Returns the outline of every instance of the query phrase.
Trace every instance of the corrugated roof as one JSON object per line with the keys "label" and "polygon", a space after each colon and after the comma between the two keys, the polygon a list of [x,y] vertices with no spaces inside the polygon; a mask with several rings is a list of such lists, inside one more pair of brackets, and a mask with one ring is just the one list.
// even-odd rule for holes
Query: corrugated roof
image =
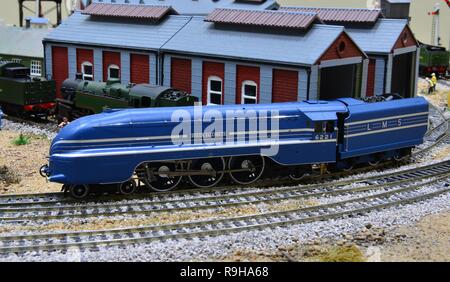
{"label": "corrugated roof", "polygon": [[[274,0],[261,1],[261,3],[244,2],[240,2],[233,0],[216,0],[218,1],[209,0],[144,0],[144,4],[140,4],[140,0],[128,0],[129,3],[124,2],[127,0],[115,0],[115,3],[126,4],[154,5],[165,5],[170,6],[176,11],[180,14],[187,15],[206,15],[210,13],[217,8],[238,8],[243,9],[266,10],[275,8],[279,7],[278,3]],[[110,3],[110,0],[103,0],[103,3]],[[93,3],[98,3],[102,1],[97,0],[93,0]]]}
{"label": "corrugated roof", "polygon": [[313,65],[320,57],[331,45],[343,31],[344,27],[318,24],[313,25],[307,33],[297,34],[269,34],[265,33],[215,28],[213,23],[205,22],[202,17],[193,17],[193,19],[168,42],[161,49],[170,52],[180,52],[184,53],[208,56],[215,56],[234,59],[255,60],[273,63],[279,63],[295,65]]}
{"label": "corrugated roof", "polygon": [[25,28],[6,26],[0,26],[0,36],[1,40],[0,47],[0,54],[5,54],[30,57],[43,58],[44,54],[42,42],[43,38],[51,31],[49,29],[33,28]]}
{"label": "corrugated roof", "polygon": [[308,7],[280,7],[280,11],[291,11],[304,12],[317,13],[320,19],[326,22],[341,22],[364,23],[372,23],[376,22],[378,18],[382,16],[381,9],[369,9],[347,8],[330,8]]}
{"label": "corrugated roof", "polygon": [[373,27],[369,28],[347,28],[346,30],[353,40],[359,45],[361,49],[367,53],[381,53],[385,54],[390,53],[396,41],[407,24],[407,20],[399,19],[379,19]]}
{"label": "corrugated roof", "polygon": [[277,27],[288,28],[294,28],[307,29],[317,18],[317,14],[313,13],[284,12],[280,11],[258,11],[252,10],[230,9],[215,9],[204,21],[225,24],[233,24],[257,26]]}
{"label": "corrugated roof", "polygon": [[76,12],[69,17],[60,25],[45,37],[45,40],[97,46],[107,46],[121,48],[133,48],[145,50],[157,50],[169,39],[184,25],[192,18],[188,16],[179,16],[171,15],[165,18],[157,24],[138,22],[128,23],[114,18],[100,21],[93,19],[87,15],[83,15],[79,12]]}
{"label": "corrugated roof", "polygon": [[82,14],[97,16],[120,17],[148,19],[158,20],[169,12],[174,13],[174,10],[169,6],[161,6],[139,5],[113,4],[107,3],[93,3],[82,11]]}

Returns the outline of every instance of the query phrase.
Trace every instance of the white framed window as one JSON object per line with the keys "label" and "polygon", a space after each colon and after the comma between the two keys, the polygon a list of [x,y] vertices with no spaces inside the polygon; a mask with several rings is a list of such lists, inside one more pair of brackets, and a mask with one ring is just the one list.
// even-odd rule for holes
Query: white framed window
{"label": "white framed window", "polygon": [[22,59],[18,58],[13,58],[10,60],[14,63],[21,63]]}
{"label": "white framed window", "polygon": [[42,72],[41,66],[41,62],[37,60],[31,60],[30,69],[30,75],[33,76],[41,76],[41,70]]}
{"label": "white framed window", "polygon": [[119,79],[120,77],[120,68],[116,65],[114,64],[112,64],[108,66],[108,79]]}
{"label": "white framed window", "polygon": [[223,82],[221,78],[216,76],[210,76],[208,79],[207,105],[218,105],[222,104],[223,86]]}
{"label": "white framed window", "polygon": [[241,104],[256,104],[257,102],[257,87],[258,87],[256,82],[250,80],[246,80],[242,83],[241,96]]}
{"label": "white framed window", "polygon": [[86,61],[81,64],[82,75],[83,80],[93,80],[93,67],[92,63]]}

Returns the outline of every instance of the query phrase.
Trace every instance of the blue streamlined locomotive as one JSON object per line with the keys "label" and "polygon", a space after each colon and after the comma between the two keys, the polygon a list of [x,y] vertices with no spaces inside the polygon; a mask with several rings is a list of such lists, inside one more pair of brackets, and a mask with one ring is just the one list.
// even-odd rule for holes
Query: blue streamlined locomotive
{"label": "blue streamlined locomotive", "polygon": [[325,164],[340,169],[350,169],[354,164],[367,163],[374,164],[385,159],[400,159],[410,154],[413,147],[421,143],[428,126],[428,104],[424,98],[401,99],[374,103],[369,103],[350,98],[343,98],[332,101],[311,101],[271,104],[179,107],[165,108],[109,110],[100,114],[80,118],[62,129],[51,144],[49,165],[42,168],[41,173],[53,182],[62,183],[74,198],[82,198],[100,184],[117,184],[118,191],[124,194],[134,193],[137,179],[155,191],[165,191],[175,188],[184,178],[197,187],[211,187],[219,183],[226,174],[234,183],[249,184],[259,179],[265,171],[273,171],[277,168],[298,180],[314,166]]}

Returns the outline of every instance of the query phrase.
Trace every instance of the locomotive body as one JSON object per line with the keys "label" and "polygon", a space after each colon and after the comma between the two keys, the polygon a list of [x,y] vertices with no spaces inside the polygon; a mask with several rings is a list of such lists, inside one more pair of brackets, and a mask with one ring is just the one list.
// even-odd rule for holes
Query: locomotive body
{"label": "locomotive body", "polygon": [[17,63],[5,63],[0,66],[0,104],[5,112],[6,113],[16,115],[32,115],[41,117],[45,117],[53,112],[55,104],[55,81],[46,79],[41,77],[31,77],[29,68]]}
{"label": "locomotive body", "polygon": [[144,84],[130,84],[126,85],[120,83],[120,80],[110,80],[106,82],[85,81],[80,79],[68,79],[63,82],[61,89],[62,99],[57,99],[57,115],[60,120],[64,117],[70,119],[74,119],[86,115],[100,113],[106,108],[127,108],[158,107],[193,105],[199,98],[191,96],[187,93],[167,87]]}
{"label": "locomotive body", "polygon": [[422,43],[420,43],[419,73],[421,75],[425,76],[429,76],[434,73],[441,77],[445,77],[449,68],[450,52],[443,47],[439,46],[435,46]]}
{"label": "locomotive body", "polygon": [[264,171],[273,166],[281,167],[295,178],[310,170],[313,164],[326,164],[348,169],[355,164],[365,162],[376,162],[388,158],[400,158],[408,154],[412,147],[422,143],[428,124],[428,104],[424,98],[403,99],[376,103],[366,103],[348,97],[334,101],[311,101],[271,104],[160,108],[150,109],[112,110],[96,115],[81,118],[64,128],[51,143],[49,167],[44,170],[50,181],[64,183],[75,197],[82,196],[91,184],[119,183],[122,189],[135,187],[133,175],[154,191],[163,191],[173,189],[180,183],[182,177],[187,177],[192,184],[199,187],[210,187],[216,185],[226,173],[235,183],[248,184],[260,178]]}

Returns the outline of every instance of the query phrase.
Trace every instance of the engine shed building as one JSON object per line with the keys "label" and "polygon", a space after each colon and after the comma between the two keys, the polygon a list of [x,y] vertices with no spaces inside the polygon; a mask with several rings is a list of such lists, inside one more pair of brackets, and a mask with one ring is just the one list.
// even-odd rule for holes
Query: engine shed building
{"label": "engine shed building", "polygon": [[[206,104],[254,103],[292,101],[310,99],[326,99],[340,97],[358,97],[365,94],[365,84],[361,78],[367,57],[341,26],[324,25],[315,13],[243,10],[239,9],[217,9],[207,17],[179,15],[171,6],[126,5],[93,3],[81,12],[76,12],[44,39],[46,73],[56,80],[58,89],[64,79],[73,78],[78,71],[88,80],[106,80],[110,78],[120,78],[123,83],[147,83],[171,86],[190,92]],[[237,14],[238,21],[233,20]]]}
{"label": "engine shed building", "polygon": [[161,49],[164,63],[163,84],[176,87],[192,93],[200,98],[204,104],[261,103],[293,101],[309,99],[327,99],[339,97],[359,97],[365,90],[361,89],[360,76],[362,69],[362,63],[366,56],[345,32],[343,27],[322,24],[315,13],[299,13],[272,11],[251,11],[228,9],[217,9],[205,19],[201,17],[194,17],[168,42]]}
{"label": "engine shed building", "polygon": [[6,61],[23,64],[25,66],[30,68],[30,75],[35,76],[40,76],[44,75],[44,53],[42,43],[43,38],[49,33],[49,29],[45,29],[29,27],[0,26],[0,36],[1,40],[0,49],[0,61]]}
{"label": "engine shed building", "polygon": [[47,75],[52,77],[56,80],[58,96],[61,84],[67,78],[75,78],[76,72],[81,73],[84,79],[88,80],[105,81],[110,78],[118,78],[124,83],[143,83],[158,84],[159,66],[158,61],[160,48],[192,18],[188,16],[179,16],[171,7],[157,7],[147,8],[143,6],[133,14],[131,10],[124,9],[121,13],[126,13],[127,19],[114,12],[115,5],[109,4],[112,9],[108,11],[108,7],[91,4],[82,13],[76,12],[66,20],[44,39],[46,70]]}
{"label": "engine shed building", "polygon": [[384,93],[397,93],[404,97],[411,97],[415,95],[418,75],[419,57],[420,57],[418,43],[409,27],[407,19],[386,19],[380,9],[323,8],[299,7],[281,7],[280,11],[315,12],[322,21],[328,24],[336,24],[345,26],[346,30],[350,36],[361,48],[369,57],[368,66],[363,69],[368,71],[362,74],[365,78],[362,79],[366,81],[366,96],[380,95]]}

